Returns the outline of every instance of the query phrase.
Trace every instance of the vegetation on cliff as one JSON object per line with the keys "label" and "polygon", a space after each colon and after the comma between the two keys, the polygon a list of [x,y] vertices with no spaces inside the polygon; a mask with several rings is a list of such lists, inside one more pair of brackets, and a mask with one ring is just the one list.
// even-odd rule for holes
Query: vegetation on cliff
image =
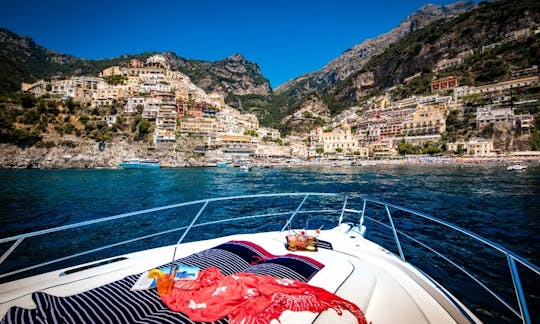
{"label": "vegetation on cliff", "polygon": [[[71,100],[60,100],[52,98],[43,98],[35,99],[32,95],[11,95],[9,102],[0,102],[0,143],[11,143],[23,148],[35,145],[39,147],[49,147],[57,145],[73,145],[72,140],[63,140],[65,135],[72,135],[79,139],[94,140],[98,142],[112,142],[115,137],[137,141],[152,143],[152,133],[155,126],[153,122],[142,119],[141,114],[127,115],[120,113],[115,105],[101,108],[89,108]],[[116,115],[116,121],[111,124],[107,124],[102,117]]]}

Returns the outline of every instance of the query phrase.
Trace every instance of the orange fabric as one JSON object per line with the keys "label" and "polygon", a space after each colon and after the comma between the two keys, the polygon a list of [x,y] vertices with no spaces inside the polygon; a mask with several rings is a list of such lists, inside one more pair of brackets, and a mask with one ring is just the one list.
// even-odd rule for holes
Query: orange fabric
{"label": "orange fabric", "polygon": [[356,305],[321,288],[312,286],[299,281],[245,273],[241,273],[225,276],[215,267],[210,267],[200,272],[198,278],[193,281],[177,281],[174,288],[169,294],[162,296],[163,302],[172,310],[184,313],[193,321],[215,321],[228,316],[231,324],[241,323],[248,324],[255,324],[269,323],[273,319],[277,320],[284,310],[320,312],[332,308],[340,315],[343,310],[348,310],[356,317],[359,323],[367,324],[364,314]]}

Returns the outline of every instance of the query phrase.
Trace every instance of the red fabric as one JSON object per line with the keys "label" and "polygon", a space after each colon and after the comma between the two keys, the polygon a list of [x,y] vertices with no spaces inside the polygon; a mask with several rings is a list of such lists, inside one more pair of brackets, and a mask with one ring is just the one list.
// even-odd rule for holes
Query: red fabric
{"label": "red fabric", "polygon": [[163,302],[172,310],[184,313],[193,321],[215,321],[228,316],[230,324],[256,324],[269,323],[273,319],[278,319],[284,310],[320,312],[332,308],[341,316],[342,310],[348,310],[356,317],[359,323],[367,324],[364,314],[356,305],[321,288],[312,286],[299,281],[245,273],[239,273],[225,277],[216,267],[210,267],[200,272],[197,279],[193,281],[177,281],[174,288],[169,294],[162,296]]}

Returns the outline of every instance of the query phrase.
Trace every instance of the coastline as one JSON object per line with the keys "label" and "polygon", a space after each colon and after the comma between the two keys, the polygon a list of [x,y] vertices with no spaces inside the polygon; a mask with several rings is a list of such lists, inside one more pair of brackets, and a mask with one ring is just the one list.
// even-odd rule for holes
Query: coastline
{"label": "coastline", "polygon": [[[72,136],[65,136],[60,139],[54,138],[55,145],[50,147],[39,147],[35,146],[24,148],[8,144],[0,144],[0,169],[120,169],[119,164],[122,160],[133,158],[141,158],[159,160],[162,168],[207,167],[216,167],[216,158],[207,157],[204,153],[195,152],[196,147],[201,144],[194,139],[184,138],[174,144],[164,144],[152,145],[142,142],[137,142],[127,139],[118,139],[102,147],[95,141],[86,139],[82,140]],[[290,168],[299,168],[312,166],[329,167],[339,167],[343,166],[358,167],[373,165],[484,165],[511,165],[520,163],[527,164],[540,164],[540,151],[526,151],[522,152],[512,152],[502,155],[481,156],[467,155],[458,156],[454,155],[430,156],[426,155],[406,156],[398,156],[380,159],[367,159],[356,157],[335,156],[317,157],[302,159],[296,157],[280,158],[272,158],[236,157],[232,160],[243,160],[253,166],[261,168],[281,167]]]}
{"label": "coastline", "polygon": [[[153,159],[160,160],[162,168],[209,167],[216,167],[216,163],[202,155],[184,150],[173,150],[169,147],[157,147],[151,150],[139,143],[116,142],[103,151],[99,150],[95,142],[86,142],[76,147],[30,148],[20,148],[12,145],[0,144],[0,169],[8,170],[13,169],[121,169],[118,164],[123,160],[135,155]],[[262,168],[299,168],[312,166],[317,167],[359,167],[381,165],[459,165],[508,166],[516,164],[533,165],[540,165],[540,152],[522,152],[522,155],[507,155],[483,157],[471,156],[403,156],[386,159],[364,159],[340,157],[314,158],[304,160],[297,158],[266,159],[248,158],[252,166]]]}

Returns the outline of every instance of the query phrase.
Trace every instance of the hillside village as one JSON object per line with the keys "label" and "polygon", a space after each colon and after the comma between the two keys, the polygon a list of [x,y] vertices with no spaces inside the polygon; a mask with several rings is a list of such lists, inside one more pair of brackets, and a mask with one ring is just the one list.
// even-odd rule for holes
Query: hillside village
{"label": "hillside village", "polygon": [[[104,69],[98,77],[82,76],[48,82],[41,80],[32,84],[23,84],[21,90],[35,96],[75,101],[84,107],[97,109],[102,120],[110,127],[118,127],[119,123],[138,114],[150,123],[151,136],[147,140],[148,150],[175,145],[179,138],[196,138],[199,144],[193,150],[206,156],[208,164],[221,159],[252,158],[267,160],[276,158],[321,159],[392,159],[404,154],[435,154],[442,153],[478,156],[492,156],[514,152],[515,143],[495,143],[495,129],[512,130],[531,136],[535,121],[529,110],[538,106],[538,98],[516,101],[516,95],[539,86],[538,66],[516,72],[514,79],[475,87],[459,85],[458,76],[452,76],[432,79],[431,94],[410,97],[394,101],[389,94],[370,98],[363,107],[353,107],[332,118],[301,109],[290,117],[300,119],[317,119],[321,126],[308,133],[282,137],[278,130],[260,126],[256,115],[244,114],[224,104],[223,94],[207,93],[192,83],[186,75],[172,70],[163,55],[152,55],[144,62],[132,59],[127,66],[114,66]],[[448,125],[450,115],[453,123],[457,117],[468,118],[466,126],[485,136],[466,139],[449,132],[456,125]],[[443,60],[436,65],[439,71],[460,62],[464,54],[456,58]],[[102,112],[111,112],[111,107],[116,107],[113,114],[103,115]],[[520,150],[528,151],[531,145],[526,145]]]}
{"label": "hillside village", "polygon": [[[326,90],[315,90],[300,76],[286,91],[279,87],[274,94],[256,64],[246,60],[239,54],[218,63],[213,72],[169,53],[140,55],[105,65],[91,73],[52,74],[49,78],[22,84],[15,100],[9,99],[0,103],[1,167],[116,167],[121,160],[132,157],[160,159],[163,166],[215,165],[221,161],[251,160],[261,164],[290,162],[316,164],[352,164],[378,160],[391,161],[412,157],[439,156],[467,158],[540,157],[540,90],[537,53],[540,27],[532,16],[513,30],[488,34],[489,41],[463,43],[458,49],[454,45],[431,61],[418,58],[423,51],[449,46],[444,40],[451,36],[436,36],[437,43],[426,43],[426,35],[438,35],[439,22],[407,39],[393,43],[381,55],[373,56],[371,68],[346,70],[349,76]],[[399,78],[385,70],[396,53],[411,46],[419,53],[415,59],[428,65],[400,66]],[[467,21],[472,25],[482,20],[484,4]],[[232,96],[252,98],[233,107]],[[13,44],[27,44],[12,34],[6,34]],[[392,83],[381,82],[381,70]],[[52,55],[49,59],[55,62],[65,56]],[[273,109],[258,103],[272,101]],[[524,53],[521,48],[531,45]],[[475,64],[483,66],[475,71]],[[182,64],[191,64],[187,70]]]}

